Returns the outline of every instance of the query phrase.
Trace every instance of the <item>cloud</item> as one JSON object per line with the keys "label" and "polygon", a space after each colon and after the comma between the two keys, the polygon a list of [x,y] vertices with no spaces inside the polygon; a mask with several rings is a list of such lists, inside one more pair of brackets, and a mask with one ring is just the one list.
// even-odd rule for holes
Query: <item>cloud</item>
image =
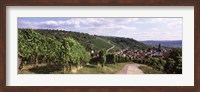
{"label": "cloud", "polygon": [[175,28],[182,28],[182,21],[176,20],[178,21],[171,22],[167,24],[168,28],[172,29]]}
{"label": "cloud", "polygon": [[[109,34],[109,32],[113,32],[111,34],[118,32],[118,33],[122,31],[123,30],[134,30],[137,28],[133,26],[129,26],[125,25],[128,24],[138,20],[137,18],[71,18],[71,19],[60,21],[48,20],[50,21],[43,21],[35,22],[20,20],[18,22],[18,27],[21,28],[25,28],[42,29],[63,29],[76,31],[79,30],[80,32],[84,32],[88,33],[88,32],[92,34],[105,32],[105,34]],[[92,32],[93,31],[95,32]],[[103,32],[100,32],[101,31]]]}
{"label": "cloud", "polygon": [[128,35],[128,37],[133,38],[137,40],[143,41],[146,40],[182,40],[182,35],[179,33],[173,33],[164,31],[162,32],[136,32]]}
{"label": "cloud", "polygon": [[137,21],[136,24],[142,24],[146,25],[147,24],[151,24],[152,26],[152,24],[156,25],[157,24],[161,24],[168,27],[169,29],[180,28],[178,29],[182,28],[182,18],[144,18],[140,21]]}
{"label": "cloud", "polygon": [[61,29],[80,32],[84,33],[88,33],[94,35],[112,36],[125,37],[133,38],[137,40],[178,40],[182,39],[182,28],[182,18],[64,18],[66,19],[58,20],[42,20],[34,21],[30,19],[28,20],[19,19],[18,22],[18,28],[23,28],[42,29]]}
{"label": "cloud", "polygon": [[152,31],[158,31],[160,29],[156,28],[151,28]]}
{"label": "cloud", "polygon": [[85,27],[80,29],[82,33],[83,32],[86,32],[93,35],[96,34],[97,35],[112,36],[123,36],[123,34],[125,34],[133,32],[136,30],[136,27],[129,27],[124,25],[120,25],[113,24],[109,25],[105,25],[100,27],[92,27],[94,26],[90,27]]}
{"label": "cloud", "polygon": [[118,25],[123,25],[128,24],[134,22],[138,20],[138,18],[75,18],[77,19],[73,19],[79,22],[81,24],[89,26],[97,27],[106,26],[110,26],[108,25],[112,26],[113,24]]}
{"label": "cloud", "polygon": [[73,21],[75,20],[65,21],[55,21],[51,20],[47,21],[35,22],[28,21],[20,20],[18,22],[18,27],[21,28],[26,28],[41,29],[55,29],[64,28],[71,27],[75,28],[80,27],[79,22]]}

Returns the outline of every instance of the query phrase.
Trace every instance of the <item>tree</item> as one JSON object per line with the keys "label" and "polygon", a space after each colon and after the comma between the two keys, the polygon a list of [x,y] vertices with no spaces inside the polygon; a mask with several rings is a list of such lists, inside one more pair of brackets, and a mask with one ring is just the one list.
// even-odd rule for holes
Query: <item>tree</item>
{"label": "tree", "polygon": [[172,48],[170,51],[170,56],[168,56],[176,61],[179,59],[177,57],[183,56],[182,55],[182,49],[178,48]]}
{"label": "tree", "polygon": [[105,62],[106,64],[106,51],[107,50],[103,49],[99,52],[100,63],[103,69]]}
{"label": "tree", "polygon": [[175,65],[175,73],[180,74],[182,74],[182,57],[180,56],[176,57],[179,59],[176,61],[174,67]]}
{"label": "tree", "polygon": [[107,54],[106,57],[106,63],[112,64],[116,64],[116,55],[114,54]]}
{"label": "tree", "polygon": [[161,52],[161,44],[159,43],[158,47],[158,51]]}
{"label": "tree", "polygon": [[43,40],[43,38],[40,34],[36,32],[31,29],[27,29],[26,31],[19,30],[19,37],[18,39],[19,45],[18,49],[19,47],[19,55],[23,57],[25,59],[30,59],[30,62],[34,61],[37,66],[38,64],[38,59],[41,54],[42,54],[41,51],[42,44],[41,40]]}
{"label": "tree", "polygon": [[167,73],[172,73],[170,74],[174,73],[174,65],[175,61],[171,58],[168,58],[166,63],[164,67],[164,71]]}
{"label": "tree", "polygon": [[[68,38],[64,38],[63,41],[62,49],[65,51],[61,54],[62,62],[64,63],[62,63],[64,67],[64,69],[68,69],[66,70],[71,71],[72,67],[72,65],[79,66],[79,65],[84,63],[89,62],[90,58],[90,56],[88,52],[86,51],[84,47],[79,44],[78,42],[73,39],[69,37]],[[65,73],[65,70],[64,71]]]}

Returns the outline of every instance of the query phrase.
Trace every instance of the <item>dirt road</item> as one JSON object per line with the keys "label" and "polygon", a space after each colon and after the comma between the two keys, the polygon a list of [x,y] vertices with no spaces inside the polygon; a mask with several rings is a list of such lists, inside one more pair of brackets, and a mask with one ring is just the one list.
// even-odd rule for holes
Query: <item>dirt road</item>
{"label": "dirt road", "polygon": [[114,44],[111,48],[107,49],[107,51],[105,52],[107,52],[115,47]]}
{"label": "dirt road", "polygon": [[123,70],[121,70],[116,74],[144,74],[143,71],[138,68],[138,67],[143,65],[140,64],[129,64],[125,65],[122,69]]}

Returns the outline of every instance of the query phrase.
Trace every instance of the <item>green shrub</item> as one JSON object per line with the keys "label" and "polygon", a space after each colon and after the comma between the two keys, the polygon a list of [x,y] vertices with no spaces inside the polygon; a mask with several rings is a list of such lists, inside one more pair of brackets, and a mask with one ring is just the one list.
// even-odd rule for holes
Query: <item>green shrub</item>
{"label": "green shrub", "polygon": [[115,64],[116,62],[116,56],[113,54],[107,54],[106,57],[106,63],[111,64]]}

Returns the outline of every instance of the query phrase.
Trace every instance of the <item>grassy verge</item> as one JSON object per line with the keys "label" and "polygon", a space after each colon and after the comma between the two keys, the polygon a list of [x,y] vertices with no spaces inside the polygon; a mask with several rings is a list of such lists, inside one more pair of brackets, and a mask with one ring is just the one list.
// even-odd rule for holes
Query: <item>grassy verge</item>
{"label": "grassy verge", "polygon": [[76,74],[114,74],[121,70],[127,63],[116,63],[118,64],[113,65],[115,64],[107,64],[103,67],[105,68],[102,68],[96,65],[88,65],[77,71]]}
{"label": "grassy verge", "polygon": [[[114,74],[121,70],[126,64],[128,64],[128,62],[126,63],[122,63],[112,64],[107,64],[103,67],[105,68],[101,68],[100,66],[94,65],[87,65],[82,68],[78,70],[75,73],[69,72],[65,74]],[[38,67],[26,66],[25,65],[26,69],[24,70],[19,72],[19,74],[63,74],[63,67],[51,65],[50,66],[46,65],[42,65]]]}
{"label": "grassy verge", "polygon": [[163,74],[163,72],[161,71],[156,70],[148,66],[140,66],[139,69],[140,69],[146,74]]}

